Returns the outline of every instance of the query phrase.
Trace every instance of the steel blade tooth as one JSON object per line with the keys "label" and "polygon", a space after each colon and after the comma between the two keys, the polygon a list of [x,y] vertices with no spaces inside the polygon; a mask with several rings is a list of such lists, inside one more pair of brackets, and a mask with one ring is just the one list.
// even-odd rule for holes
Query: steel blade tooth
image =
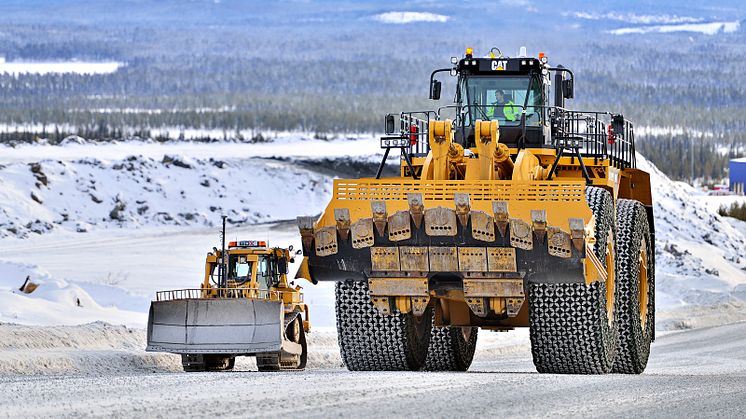
{"label": "steel blade tooth", "polygon": [[454,200],[456,209],[456,213],[460,221],[463,228],[467,226],[469,218],[470,208],[470,202],[468,193],[454,193]]}
{"label": "steel blade tooth", "polygon": [[379,237],[384,237],[387,219],[387,212],[386,205],[385,201],[371,201],[371,205],[373,217],[373,221],[376,227]]}
{"label": "steel blade tooth", "polygon": [[407,196],[409,207],[410,214],[415,225],[417,229],[421,228],[422,221],[424,216],[424,201],[422,193],[408,193]]}
{"label": "steel blade tooth", "polygon": [[506,232],[509,221],[508,205],[508,201],[493,201],[492,203],[495,222],[501,235],[501,237],[505,237]]}
{"label": "steel blade tooth", "polygon": [[339,233],[341,239],[345,241],[348,239],[350,228],[351,221],[350,220],[350,212],[348,208],[335,208],[334,211],[334,215],[336,222],[336,226]]}

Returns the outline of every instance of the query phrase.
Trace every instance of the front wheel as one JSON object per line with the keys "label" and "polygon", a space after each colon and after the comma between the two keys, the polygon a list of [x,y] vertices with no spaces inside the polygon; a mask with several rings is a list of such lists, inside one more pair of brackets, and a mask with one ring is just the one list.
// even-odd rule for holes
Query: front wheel
{"label": "front wheel", "polygon": [[428,308],[422,316],[398,313],[387,315],[381,313],[372,305],[367,281],[348,281],[336,283],[336,310],[338,337],[342,360],[350,371],[417,371],[425,366],[432,326],[432,309]]}
{"label": "front wheel", "polygon": [[620,294],[619,317],[620,330],[619,339],[619,350],[615,359],[613,371],[618,373],[639,374],[643,372],[647,364],[651,343],[654,333],[654,296],[654,244],[651,239],[650,228],[645,209],[639,201],[620,199],[618,203],[618,225],[619,231],[617,245],[619,262],[618,289]]}
{"label": "front wheel", "polygon": [[616,290],[616,261],[614,245],[615,222],[613,201],[609,192],[599,187],[587,187],[586,198],[595,218],[595,234],[596,242],[593,248],[588,247],[586,252],[593,252],[606,270],[606,280],[591,283],[569,284],[560,283],[554,284],[530,283],[528,292],[530,333],[533,360],[537,370],[542,373],[603,374],[611,371],[617,348],[618,330],[617,320],[618,294]]}

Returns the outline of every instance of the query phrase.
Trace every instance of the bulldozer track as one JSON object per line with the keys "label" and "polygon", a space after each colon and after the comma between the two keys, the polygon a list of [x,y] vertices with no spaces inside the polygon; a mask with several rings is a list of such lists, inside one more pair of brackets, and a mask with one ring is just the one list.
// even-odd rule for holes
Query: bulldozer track
{"label": "bulldozer track", "polygon": [[[533,360],[538,371],[544,373],[563,373],[602,374],[610,371],[614,360],[618,336],[616,319],[608,320],[606,302],[606,282],[598,281],[588,286],[584,284],[529,284],[529,318]],[[596,243],[594,251],[600,260],[605,264],[607,235],[615,230],[613,202],[610,193],[600,188],[588,187],[586,193],[587,200],[596,219]],[[616,301],[618,303],[618,293],[614,293]],[[614,317],[619,310],[613,309]]]}
{"label": "bulldozer track", "polygon": [[350,371],[387,371],[420,370],[425,365],[432,321],[430,311],[426,312],[418,322],[412,315],[397,313],[390,315],[383,315],[371,304],[367,282],[346,280],[337,283],[335,288],[336,302],[336,319],[341,358]]}
{"label": "bulldozer track", "polygon": [[654,265],[652,256],[647,256],[647,289],[641,291],[647,293],[647,316],[644,326],[640,313],[640,271],[641,265],[640,261],[641,249],[654,254],[654,244],[651,239],[650,229],[644,207],[637,201],[619,199],[617,207],[618,220],[617,253],[620,268],[617,278],[617,291],[620,295],[619,314],[619,347],[613,368],[613,372],[633,374],[638,374],[644,371],[649,357],[650,345],[654,332]]}
{"label": "bulldozer track", "polygon": [[[279,352],[269,353],[257,354],[256,359],[257,367],[259,371],[300,371],[304,369],[306,365],[307,349],[304,332],[303,331],[301,312],[297,309],[292,312],[285,314],[283,324],[283,339],[288,339],[294,341],[296,337],[302,346],[304,353],[297,355],[291,355],[284,359]],[[288,336],[289,326],[296,321],[297,332],[298,336]]]}
{"label": "bulldozer track", "polygon": [[475,353],[478,331],[478,327],[471,327],[467,333],[468,339],[465,337],[460,327],[437,327],[433,326],[432,328],[425,367],[429,371],[465,371],[470,367]]}

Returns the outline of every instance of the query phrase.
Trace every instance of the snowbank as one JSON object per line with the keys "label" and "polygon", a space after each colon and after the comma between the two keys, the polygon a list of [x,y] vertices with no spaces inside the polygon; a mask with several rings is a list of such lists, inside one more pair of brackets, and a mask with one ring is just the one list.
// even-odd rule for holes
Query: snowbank
{"label": "snowbank", "polygon": [[151,354],[144,351],[145,334],[143,330],[129,329],[123,326],[112,326],[105,323],[99,322],[77,326],[57,326],[53,327],[31,326],[23,326],[11,324],[0,324],[0,369],[0,375],[76,374],[105,374],[131,372],[179,371],[181,367],[179,358],[166,354]]}
{"label": "snowbank", "polygon": [[[145,352],[146,334],[144,330],[111,325],[103,322],[96,322],[77,326],[25,326],[0,323],[0,375],[29,375],[82,374],[99,375],[144,372],[178,372],[182,370],[179,355]],[[525,356],[531,352],[527,329],[510,333],[480,331],[475,359],[487,361],[516,355]],[[307,336],[308,346],[308,369],[344,368],[339,352],[336,330],[332,328],[313,328]],[[243,371],[256,370],[256,365],[253,357],[238,357],[235,370]]]}
{"label": "snowbank", "polygon": [[49,160],[28,164],[12,164],[0,169],[0,202],[5,203],[0,210],[0,237],[7,236],[27,237],[31,233],[43,234],[57,228],[81,232],[93,229],[166,225],[189,226],[215,226],[220,224],[220,215],[227,214],[229,223],[253,223],[295,218],[299,214],[318,214],[330,195],[330,178],[289,163],[271,160],[195,158],[169,154],[157,158],[133,156],[117,161],[86,159],[69,162]]}
{"label": "snowbank", "polygon": [[[98,375],[140,372],[182,372],[180,356],[174,354],[145,352],[146,340],[146,330],[115,326],[101,322],[74,326],[26,326],[0,323],[0,375],[92,374]],[[342,367],[335,330],[328,328],[320,328],[307,335],[309,348],[308,369],[316,369]],[[238,357],[236,364],[236,370],[256,370],[256,365],[253,357]]]}
{"label": "snowbank", "polygon": [[708,200],[692,187],[684,183],[672,181],[644,158],[638,155],[638,167],[650,173],[653,192],[656,238],[656,303],[659,311],[673,310],[688,306],[723,305],[743,301],[746,281],[746,235],[725,218],[720,216],[708,204]]}
{"label": "snowbank", "polygon": [[[133,295],[124,289],[104,284],[80,284],[52,278],[49,273],[34,266],[0,261],[0,321],[42,325],[73,325],[97,321],[106,321],[110,323],[141,326],[146,324],[149,299]],[[24,293],[19,289],[27,277],[38,287],[30,293]],[[90,288],[90,293],[84,288]]]}

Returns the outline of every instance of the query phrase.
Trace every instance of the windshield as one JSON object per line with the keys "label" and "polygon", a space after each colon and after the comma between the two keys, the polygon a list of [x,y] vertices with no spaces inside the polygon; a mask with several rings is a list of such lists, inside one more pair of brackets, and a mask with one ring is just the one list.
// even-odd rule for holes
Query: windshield
{"label": "windshield", "polygon": [[246,255],[229,255],[228,268],[229,273],[228,278],[236,281],[240,283],[249,281],[251,280],[252,268],[253,262],[247,260]]}
{"label": "windshield", "polygon": [[[474,120],[497,120],[501,126],[520,126],[522,109],[526,104],[526,125],[541,125],[540,115],[542,102],[540,85],[537,79],[526,76],[471,76],[462,78],[460,85],[460,93],[464,106],[468,107],[464,114],[464,125],[471,126]],[[528,93],[528,101],[525,100]]]}

